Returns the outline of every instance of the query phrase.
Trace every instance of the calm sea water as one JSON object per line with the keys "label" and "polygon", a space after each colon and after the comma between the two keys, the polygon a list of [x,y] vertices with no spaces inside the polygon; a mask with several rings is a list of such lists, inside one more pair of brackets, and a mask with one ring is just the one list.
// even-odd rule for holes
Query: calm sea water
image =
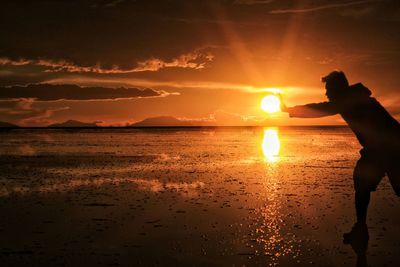
{"label": "calm sea water", "polygon": [[[342,244],[342,234],[350,229],[354,222],[352,172],[359,155],[360,146],[349,129],[342,127],[288,127],[284,128],[107,129],[80,130],[22,129],[0,132],[0,261],[7,266],[107,266],[111,265],[132,266],[347,266],[356,265],[357,256],[350,246]],[[370,241],[367,253],[368,263],[373,266],[396,266],[400,263],[399,250],[400,204],[385,178],[373,196],[369,214]]]}

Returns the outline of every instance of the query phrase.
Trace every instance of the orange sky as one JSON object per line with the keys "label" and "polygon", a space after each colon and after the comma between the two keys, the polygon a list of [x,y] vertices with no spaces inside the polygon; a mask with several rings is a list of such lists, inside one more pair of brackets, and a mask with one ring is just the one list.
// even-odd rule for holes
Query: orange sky
{"label": "orange sky", "polygon": [[[397,118],[400,113],[400,82],[397,78],[400,65],[399,4],[394,0],[370,1],[273,1],[238,0],[226,1],[171,1],[163,3],[148,1],[86,1],[51,3],[42,0],[27,4],[19,1],[2,1],[0,57],[0,120],[27,126],[42,126],[71,119],[89,122],[98,122],[102,125],[127,125],[150,117],[169,116],[199,124],[228,125],[292,125],[341,124],[342,120],[337,116],[315,119],[289,119],[285,113],[267,114],[260,109],[260,102],[267,88],[281,88],[287,106],[325,100],[324,89],[319,78],[336,68],[346,72],[351,83],[361,82],[373,91],[373,95]],[[53,85],[75,85],[79,86],[61,88]],[[120,87],[131,88],[126,91],[112,89]],[[140,93],[145,88],[149,88],[149,94]],[[42,86],[29,87],[30,83]]]}

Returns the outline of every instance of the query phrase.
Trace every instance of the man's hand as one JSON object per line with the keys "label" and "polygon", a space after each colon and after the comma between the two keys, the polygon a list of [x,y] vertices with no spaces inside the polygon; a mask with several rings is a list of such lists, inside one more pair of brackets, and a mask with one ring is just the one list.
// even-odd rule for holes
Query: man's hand
{"label": "man's hand", "polygon": [[288,112],[289,110],[289,109],[286,105],[283,100],[283,98],[281,94],[278,95],[278,96],[280,100],[280,108],[282,112]]}

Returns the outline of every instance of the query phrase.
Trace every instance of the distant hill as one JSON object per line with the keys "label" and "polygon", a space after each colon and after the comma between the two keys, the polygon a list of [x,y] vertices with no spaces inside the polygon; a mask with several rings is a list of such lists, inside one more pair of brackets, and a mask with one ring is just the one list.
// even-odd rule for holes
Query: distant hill
{"label": "distant hill", "polygon": [[185,126],[191,126],[195,125],[190,121],[187,121],[181,120],[171,116],[159,116],[161,117],[157,117],[147,118],[143,120],[133,124],[129,125],[129,127],[159,127],[157,126],[164,127]]}
{"label": "distant hill", "polygon": [[11,123],[5,122],[1,122],[0,120],[0,128],[15,128],[20,127],[16,125]]}
{"label": "distant hill", "polygon": [[48,125],[48,127],[53,128],[60,128],[79,127],[98,127],[98,126],[95,122],[91,123],[87,123],[74,120],[69,120],[62,123],[57,123]]}

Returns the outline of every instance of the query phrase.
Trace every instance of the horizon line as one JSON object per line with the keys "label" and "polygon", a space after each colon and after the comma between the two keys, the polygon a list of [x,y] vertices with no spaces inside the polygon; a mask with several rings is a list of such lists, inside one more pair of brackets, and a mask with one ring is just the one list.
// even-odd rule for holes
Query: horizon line
{"label": "horizon line", "polygon": [[277,128],[284,127],[282,128],[293,127],[334,127],[349,128],[349,126],[344,124],[332,124],[320,125],[271,125],[270,126],[252,125],[243,126],[237,125],[229,125],[231,126],[224,125],[196,126],[192,125],[188,126],[146,126],[74,126],[65,126],[67,127],[61,126],[54,126],[56,127],[48,126],[24,126],[4,127],[0,127],[0,130],[4,129],[64,129],[117,129],[122,128],[132,129],[136,129],[167,128]]}

